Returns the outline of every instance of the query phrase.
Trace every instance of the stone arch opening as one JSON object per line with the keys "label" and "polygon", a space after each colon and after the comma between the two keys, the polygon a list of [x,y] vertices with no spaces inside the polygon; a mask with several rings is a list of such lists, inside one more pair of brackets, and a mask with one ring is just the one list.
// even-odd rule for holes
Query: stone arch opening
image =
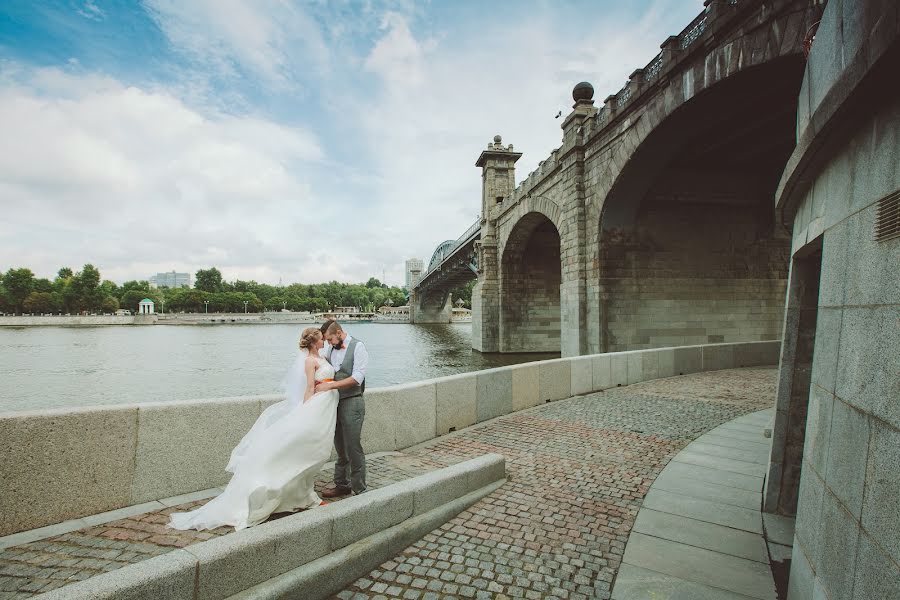
{"label": "stone arch opening", "polygon": [[546,216],[532,211],[517,222],[503,249],[500,270],[501,274],[500,347],[501,352],[561,352],[561,334],[560,287],[562,279],[560,235],[554,223]]}
{"label": "stone arch opening", "polygon": [[706,343],[777,339],[780,335],[790,247],[789,233],[775,224],[774,198],[779,179],[795,143],[796,103],[805,64],[800,56],[791,56],[748,69],[710,87],[684,103],[641,140],[607,195],[601,215],[598,263],[600,280],[600,343],[602,352]]}

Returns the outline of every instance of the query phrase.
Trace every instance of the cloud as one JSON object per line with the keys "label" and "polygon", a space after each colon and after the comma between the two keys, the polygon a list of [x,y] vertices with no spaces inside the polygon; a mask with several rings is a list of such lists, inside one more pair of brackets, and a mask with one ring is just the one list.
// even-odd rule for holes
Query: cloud
{"label": "cloud", "polygon": [[187,2],[176,0],[144,0],[145,8],[174,47],[188,56],[196,63],[212,69],[219,75],[227,79],[234,79],[244,74],[261,79],[268,85],[295,87],[308,70],[321,71],[327,69],[329,53],[318,26],[298,4],[276,0],[262,0],[251,2],[240,0],[194,0]]}
{"label": "cloud", "polygon": [[268,275],[283,269],[284,275],[299,278],[318,273],[312,268],[316,201],[311,183],[301,173],[325,158],[317,139],[308,132],[252,116],[202,115],[169,94],[128,87],[106,77],[74,77],[56,69],[40,69],[28,78],[0,88],[0,187],[6,231],[0,242],[0,256],[14,257],[47,276],[65,263],[75,267],[90,261],[103,267],[106,276],[145,277],[156,270],[217,264],[241,276]]}
{"label": "cloud", "polygon": [[425,79],[424,65],[425,53],[435,46],[430,43],[422,44],[413,36],[406,18],[401,14],[394,12],[387,12],[383,17],[381,27],[385,32],[382,38],[377,41],[364,63],[366,69],[379,75],[389,87],[399,85],[403,90],[421,85]]}
{"label": "cloud", "polygon": [[77,9],[78,14],[90,20],[101,21],[106,18],[106,13],[96,4],[91,0],[85,0],[82,8]]}
{"label": "cloud", "polygon": [[672,22],[672,2],[657,2],[641,12],[625,13],[610,10],[606,19],[598,12],[594,21],[565,12],[561,5],[518,5],[503,13],[503,19],[475,19],[457,27],[424,26],[412,15],[390,10],[383,15],[379,34],[364,62],[366,71],[377,76],[377,83],[362,112],[343,106],[341,112],[358,116],[360,141],[368,146],[372,171],[379,174],[376,196],[383,210],[404,215],[404,221],[386,225],[386,235],[403,237],[408,247],[427,260],[438,243],[463,233],[481,210],[481,172],[473,166],[478,154],[497,133],[524,155],[517,164],[517,182],[522,180],[561,143],[560,119],[553,119],[559,109],[566,115],[571,109],[573,84],[585,79],[595,84],[597,104],[623,86],[629,73],[651,60],[666,36],[679,30],[703,6],[680,8],[687,15],[684,22]]}
{"label": "cloud", "polygon": [[0,259],[30,265],[49,275],[62,264],[98,263],[109,278],[129,279],[172,268],[191,271],[214,264],[229,278],[254,278],[260,281],[362,281],[386,268],[389,282],[403,280],[403,261],[413,255],[427,260],[438,243],[463,233],[480,211],[481,177],[473,162],[497,132],[524,154],[516,167],[519,182],[561,142],[557,110],[570,111],[572,85],[586,79],[595,85],[597,103],[622,87],[628,74],[652,59],[665,37],[678,31],[702,8],[702,1],[661,0],[593,5],[517,3],[492,11],[477,3],[422,4],[402,0],[295,3],[286,1],[194,0],[143,0],[142,19],[165,40],[154,72],[168,75],[159,81],[129,76],[128,86],[82,56],[62,69],[0,62],[0,196],[5,218],[0,224]]}

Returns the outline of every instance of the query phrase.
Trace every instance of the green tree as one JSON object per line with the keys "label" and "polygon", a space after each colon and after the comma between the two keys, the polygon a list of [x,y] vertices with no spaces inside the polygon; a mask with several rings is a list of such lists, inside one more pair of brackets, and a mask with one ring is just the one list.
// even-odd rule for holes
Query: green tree
{"label": "green tree", "polygon": [[76,275],[82,290],[89,292],[95,291],[100,286],[101,276],[99,270],[92,264],[89,263],[84,265],[83,270],[76,274]]}
{"label": "green tree", "polygon": [[84,265],[82,271],[76,273],[72,279],[72,283],[74,290],[76,308],[79,310],[86,310],[91,311],[98,310],[103,299],[102,292],[99,291],[101,276],[99,270],[89,263]]}
{"label": "green tree", "polygon": [[44,292],[51,293],[54,289],[53,283],[49,280],[45,278],[41,278],[39,279],[35,279],[33,287],[33,290],[37,292]]}
{"label": "green tree", "polygon": [[121,292],[117,285],[113,282],[108,280],[104,280],[100,285],[98,289],[101,294],[105,297],[111,296],[115,298],[119,296]]}
{"label": "green tree", "polygon": [[34,282],[34,274],[30,269],[26,268],[12,269],[11,267],[3,277],[3,286],[6,291],[6,295],[10,303],[14,307],[14,311],[21,314],[25,300],[33,290]]}
{"label": "green tree", "polygon": [[140,302],[146,295],[146,293],[140,290],[128,290],[121,295],[119,303],[120,307],[136,312]]}
{"label": "green tree", "polygon": [[141,291],[145,293],[149,293],[151,289],[148,281],[141,281],[131,280],[124,283],[121,287],[121,291],[124,292],[135,290]]}
{"label": "green tree", "polygon": [[201,269],[196,272],[195,277],[195,289],[211,293],[222,291],[223,284],[221,272],[214,266],[209,269]]}
{"label": "green tree", "polygon": [[53,291],[56,296],[58,305],[63,312],[69,313],[74,310],[76,298],[76,293],[74,283],[74,275],[73,270],[67,267],[63,267],[58,272],[57,276],[53,282]]}
{"label": "green tree", "polygon": [[14,306],[9,298],[8,294],[5,288],[2,284],[2,274],[0,274],[0,313],[14,312]]}
{"label": "green tree", "polygon": [[104,313],[115,313],[119,309],[119,305],[118,301],[115,297],[111,296],[106,296],[101,303],[101,307]]}
{"label": "green tree", "polygon": [[51,313],[57,311],[57,306],[53,294],[48,292],[31,292],[23,303],[24,311],[31,313]]}
{"label": "green tree", "polygon": [[471,308],[471,303],[472,291],[477,280],[471,280],[470,282],[451,291],[453,301],[455,307],[456,300],[460,298],[463,299],[465,308]]}

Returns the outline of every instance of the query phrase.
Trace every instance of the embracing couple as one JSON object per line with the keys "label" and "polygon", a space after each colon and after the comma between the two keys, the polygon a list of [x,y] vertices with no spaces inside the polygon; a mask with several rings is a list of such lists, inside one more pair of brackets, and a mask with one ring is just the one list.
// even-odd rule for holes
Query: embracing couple
{"label": "embracing couple", "polygon": [[227,525],[241,529],[261,523],[274,513],[294,511],[327,504],[315,493],[314,484],[317,476],[330,457],[333,443],[338,455],[334,473],[335,487],[321,493],[326,498],[363,493],[366,489],[365,455],[360,440],[365,411],[364,403],[365,375],[368,363],[368,353],[362,342],[348,335],[336,321],[327,321],[321,328],[307,328],[301,334],[299,355],[285,378],[286,399],[267,408],[233,451],[226,470],[234,475],[222,493],[197,510],[172,514],[169,526],[178,529],[212,529]]}

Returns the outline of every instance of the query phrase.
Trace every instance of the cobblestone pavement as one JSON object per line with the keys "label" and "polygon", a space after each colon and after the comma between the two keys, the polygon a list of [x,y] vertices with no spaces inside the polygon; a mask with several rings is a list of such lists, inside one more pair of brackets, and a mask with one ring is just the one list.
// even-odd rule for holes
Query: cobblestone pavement
{"label": "cobblestone pavement", "polygon": [[[225,526],[208,532],[178,531],[166,527],[170,513],[186,511],[203,504],[208,500],[199,500],[158,511],[142,514],[46,539],[8,548],[0,552],[0,600],[28,598],[47,591],[165,553],[195,543],[230,533],[234,529]],[[398,452],[368,459],[369,486],[376,489],[444,466],[424,456],[408,456]],[[327,473],[323,472],[323,476],[316,484],[320,492],[326,485]],[[291,513],[272,515],[278,519]]]}
{"label": "cobblestone pavement", "polygon": [[[369,487],[376,488],[490,452],[505,454],[510,482],[335,596],[340,599],[534,598],[608,598],[630,529],[649,486],[671,457],[701,433],[743,414],[772,406],[776,372],[775,368],[749,368],[690,375],[642,383],[554,403],[511,415],[444,437],[405,452],[369,459]],[[204,532],[179,532],[165,527],[169,513],[188,510],[205,502],[200,500],[9,548],[0,552],[0,600],[25,598],[230,532],[231,527]],[[325,477],[316,487],[325,487]]]}
{"label": "cobblestone pavement", "polygon": [[496,451],[507,456],[508,483],[333,597],[340,600],[437,600],[441,598],[488,598],[565,599],[608,598],[629,534],[645,494],[660,471],[678,451],[703,432],[743,414],[770,407],[774,403],[775,368],[749,368],[690,375],[643,383],[550,404],[528,412],[510,415],[406,451],[410,454],[449,463]]}

